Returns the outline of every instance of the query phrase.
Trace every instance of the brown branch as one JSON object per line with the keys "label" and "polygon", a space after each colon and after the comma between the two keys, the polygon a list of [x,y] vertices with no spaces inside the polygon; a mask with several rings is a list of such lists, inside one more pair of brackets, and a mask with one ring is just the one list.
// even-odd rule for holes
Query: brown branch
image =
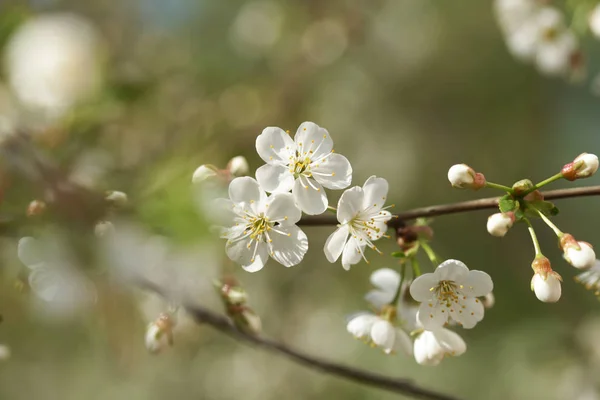
{"label": "brown branch", "polygon": [[[396,214],[394,218],[387,224],[394,227],[402,221],[413,220],[420,217],[431,217],[471,211],[497,208],[499,197],[486,198],[456,203],[439,205],[417,208]],[[590,196],[600,195],[600,186],[592,186],[582,188],[562,189],[543,192],[544,200],[553,200],[566,198]],[[339,223],[334,215],[321,215],[304,217],[299,221],[298,225],[313,226],[335,225]]]}
{"label": "brown branch", "polygon": [[[204,323],[237,340],[287,357],[297,363],[315,370],[319,370],[328,374],[395,393],[406,395],[421,399],[442,400],[458,400],[458,398],[419,387],[406,378],[393,378],[333,362],[301,352],[275,340],[249,334],[238,330],[227,317],[204,308],[196,304],[184,302],[182,305],[189,314],[193,316],[198,323]],[[136,285],[155,292],[164,297],[168,296],[162,288],[151,282],[144,280],[137,280]]]}

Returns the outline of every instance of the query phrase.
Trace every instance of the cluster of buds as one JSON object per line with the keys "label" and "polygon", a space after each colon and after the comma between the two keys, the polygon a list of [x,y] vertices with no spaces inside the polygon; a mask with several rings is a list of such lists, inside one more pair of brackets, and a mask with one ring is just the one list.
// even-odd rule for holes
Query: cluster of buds
{"label": "cluster of buds", "polygon": [[480,189],[486,186],[486,181],[485,176],[481,173],[475,172],[472,168],[465,164],[456,164],[451,167],[448,172],[448,178],[453,187],[462,189],[466,188],[476,190]]}
{"label": "cluster of buds", "polygon": [[236,327],[242,332],[253,335],[261,334],[262,326],[260,317],[247,304],[247,293],[240,285],[235,278],[231,276],[227,276],[221,281],[215,281],[214,284],[218,291],[225,307],[227,315],[229,316]]}
{"label": "cluster of buds", "polygon": [[165,348],[173,346],[174,342],[173,337],[173,330],[176,325],[176,321],[174,313],[161,313],[156,320],[150,323],[146,329],[145,342],[146,347],[150,353],[157,354],[164,350]]}
{"label": "cluster of buds", "polygon": [[235,177],[247,176],[249,170],[249,166],[245,157],[241,156],[237,156],[228,161],[226,169],[220,169],[213,165],[209,164],[205,164],[198,167],[194,172],[192,178],[192,182],[196,184],[204,182],[215,177],[219,177],[227,181],[229,181]]}

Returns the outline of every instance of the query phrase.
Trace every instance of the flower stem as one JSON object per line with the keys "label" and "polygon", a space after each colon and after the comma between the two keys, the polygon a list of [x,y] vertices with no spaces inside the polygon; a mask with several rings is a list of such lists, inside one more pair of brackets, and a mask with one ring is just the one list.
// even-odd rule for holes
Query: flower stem
{"label": "flower stem", "polygon": [[491,182],[487,182],[486,180],[485,187],[490,188],[502,190],[512,194],[513,193],[513,189],[510,187],[504,185],[498,184]]}
{"label": "flower stem", "polygon": [[555,181],[563,178],[563,174],[560,172],[556,174],[536,184],[535,184],[534,188],[531,189],[526,192],[526,194],[530,193],[546,185]]}
{"label": "flower stem", "polygon": [[420,244],[423,249],[432,263],[436,267],[441,263],[438,256],[436,254],[431,247],[426,241],[420,241]]}
{"label": "flower stem", "polygon": [[335,207],[329,206],[327,207],[328,211],[335,213],[337,212],[337,209]]}
{"label": "flower stem", "polygon": [[559,238],[563,236],[564,233],[545,215],[538,209],[534,207],[529,207],[531,208],[537,212],[538,214],[544,221],[554,232]]}
{"label": "flower stem", "polygon": [[532,239],[533,245],[534,243],[535,253],[536,257],[542,255],[540,245],[535,232],[531,223],[528,218],[523,218],[523,222],[524,220],[528,226],[528,229]]}
{"label": "flower stem", "polygon": [[392,301],[388,304],[395,306],[397,303],[401,295],[403,282],[405,281],[406,271],[406,263],[402,263],[401,267],[399,284],[394,297]]}
{"label": "flower stem", "polygon": [[414,256],[411,260],[411,264],[413,271],[413,279],[414,279],[421,275],[421,272],[419,263]]}

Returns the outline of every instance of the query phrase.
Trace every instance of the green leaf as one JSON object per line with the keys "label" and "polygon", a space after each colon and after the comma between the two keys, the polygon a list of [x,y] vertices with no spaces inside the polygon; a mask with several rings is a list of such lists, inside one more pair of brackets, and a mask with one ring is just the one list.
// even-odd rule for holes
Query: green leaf
{"label": "green leaf", "polygon": [[[557,215],[559,212],[558,208],[551,202],[547,201],[539,200],[528,202],[525,204],[530,208],[534,208],[538,210],[544,214],[544,215],[549,217]],[[539,217],[539,214],[534,210],[528,210],[528,214],[529,214],[533,217]]]}
{"label": "green leaf", "polygon": [[407,255],[403,252],[401,251],[391,252],[391,256],[395,258],[405,258],[406,256]]}
{"label": "green leaf", "polygon": [[519,208],[519,202],[515,200],[514,199],[511,195],[506,195],[499,200],[499,208],[502,213],[507,213],[505,212],[513,211]]}

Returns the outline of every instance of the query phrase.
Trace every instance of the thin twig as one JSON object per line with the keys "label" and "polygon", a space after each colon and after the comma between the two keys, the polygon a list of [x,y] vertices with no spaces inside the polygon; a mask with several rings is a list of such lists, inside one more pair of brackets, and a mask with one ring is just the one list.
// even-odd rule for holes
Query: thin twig
{"label": "thin twig", "polygon": [[[221,332],[237,340],[287,357],[296,362],[312,369],[353,381],[395,393],[406,395],[421,399],[442,400],[458,400],[458,398],[419,387],[409,380],[402,378],[393,378],[329,361],[324,359],[309,355],[272,339],[248,334],[237,329],[228,318],[198,305],[184,302],[183,306],[189,314],[193,316],[197,322],[207,324]],[[167,296],[160,286],[145,280],[137,280],[136,285],[155,292],[162,296]]]}
{"label": "thin twig", "polygon": [[[387,224],[393,227],[398,223],[395,221],[402,221],[413,220],[420,217],[430,217],[479,210],[497,208],[499,197],[493,197],[456,203],[439,205],[417,208],[396,214],[394,218]],[[563,189],[542,192],[545,200],[553,200],[566,198],[590,196],[600,195],[600,186],[592,186],[583,188]],[[312,226],[335,225],[339,223],[334,215],[325,215],[303,217],[297,225]]]}

